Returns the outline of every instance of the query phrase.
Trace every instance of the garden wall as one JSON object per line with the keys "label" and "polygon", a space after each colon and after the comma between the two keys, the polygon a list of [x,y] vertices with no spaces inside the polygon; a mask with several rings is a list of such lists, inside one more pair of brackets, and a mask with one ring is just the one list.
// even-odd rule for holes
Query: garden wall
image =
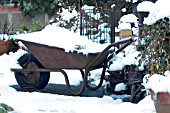
{"label": "garden wall", "polygon": [[22,28],[24,26],[28,26],[26,27],[31,28],[33,26],[32,22],[34,21],[32,20],[37,21],[44,25],[44,26],[47,25],[48,21],[48,16],[44,14],[40,14],[35,16],[35,18],[31,18],[28,16],[24,16],[21,11],[21,10],[17,8],[13,8],[12,6],[0,6],[0,26],[1,28],[4,26],[5,22],[7,22],[9,26],[11,22],[12,26],[13,32],[15,32]]}

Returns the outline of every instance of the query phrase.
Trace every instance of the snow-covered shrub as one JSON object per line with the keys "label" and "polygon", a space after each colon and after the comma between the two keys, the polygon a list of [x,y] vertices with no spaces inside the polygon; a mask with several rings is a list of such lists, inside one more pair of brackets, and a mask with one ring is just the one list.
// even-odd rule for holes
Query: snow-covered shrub
{"label": "snow-covered shrub", "polygon": [[148,71],[151,74],[159,73],[162,74],[167,70],[170,70],[170,35],[169,22],[170,22],[169,18],[166,18],[158,20],[155,24],[151,25],[144,25],[143,29],[142,30],[142,36],[145,40],[145,48],[142,55],[144,56],[142,57],[146,60]]}
{"label": "snow-covered shrub", "polygon": [[61,9],[64,11],[60,12],[56,12],[56,14],[50,19],[49,23],[51,24],[55,23],[56,25],[57,26],[65,28],[71,30],[69,31],[78,32],[79,26],[79,14],[74,8],[72,9]]}

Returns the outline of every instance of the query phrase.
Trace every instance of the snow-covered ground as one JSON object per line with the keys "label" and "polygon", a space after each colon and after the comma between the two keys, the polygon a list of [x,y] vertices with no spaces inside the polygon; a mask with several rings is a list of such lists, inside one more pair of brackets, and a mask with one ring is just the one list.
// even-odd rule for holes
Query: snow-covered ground
{"label": "snow-covered ground", "polygon": [[[115,112],[116,113],[156,113],[154,106],[154,104],[150,97],[150,95],[147,96],[137,104],[133,104],[129,102],[124,102],[120,99],[114,99],[110,96],[103,95],[105,96],[102,97],[91,97],[69,96],[56,94],[52,94],[49,92],[44,93],[38,92],[24,92],[18,91],[13,87],[11,86],[15,86],[18,85],[15,79],[14,74],[14,73],[10,71],[10,68],[14,68],[19,67],[17,64],[17,60],[21,55],[25,53],[25,51],[21,50],[19,50],[15,53],[11,53],[8,55],[5,54],[0,56],[0,103],[4,103],[14,108],[14,111],[10,112],[12,113],[88,113],[105,113],[103,112],[111,113]],[[158,19],[162,18],[168,14],[169,14],[169,9],[163,9],[167,7],[160,7],[167,4],[168,0],[158,0],[159,2],[155,3],[155,7],[153,7],[153,9],[150,13],[148,20],[144,22],[149,24],[153,23]],[[66,70],[68,73],[69,78],[71,86],[72,85],[79,85],[81,81],[82,80],[79,72],[77,71],[71,70],[73,71]],[[56,84],[65,84],[64,78],[61,74],[56,72],[52,72],[51,77],[49,83]],[[49,42],[54,42],[52,41],[45,41],[46,36],[47,37],[49,38],[53,36],[52,34],[56,35],[57,33],[58,32],[48,31],[51,34],[47,36],[46,31],[43,31],[35,33],[31,34],[33,36],[37,35],[40,36],[40,34],[38,33],[43,33],[44,38],[41,37],[41,42],[45,44]],[[65,50],[67,51],[74,50],[77,44],[81,45],[83,49],[88,48],[88,45],[84,45],[84,43],[79,43],[76,39],[74,45],[70,46]],[[70,35],[67,37],[76,36],[70,33],[65,33],[64,36]],[[34,37],[32,37],[36,40],[40,38]],[[25,35],[21,37],[26,37],[29,35]],[[63,46],[62,41],[60,46],[64,47]],[[89,52],[85,51],[85,55]],[[165,13],[161,12],[163,11],[167,10],[166,11]],[[161,1],[165,2],[161,4]],[[162,15],[157,15],[158,13]],[[94,46],[91,47],[94,49]],[[18,35],[18,37],[20,36],[22,35]],[[139,6],[142,7],[143,9],[143,6]],[[159,7],[156,6],[159,5]],[[60,30],[63,31],[63,29]],[[119,58],[121,57],[116,57]]]}
{"label": "snow-covered ground", "polygon": [[[10,86],[13,86],[18,85],[15,79],[14,74],[14,73],[10,71],[10,67],[14,67],[18,65],[14,65],[16,62],[16,57],[20,56],[21,54],[26,52],[20,50],[15,53],[10,53],[10,55],[5,55],[0,56],[1,63],[0,66],[1,67],[0,74],[0,103],[4,103],[14,108],[14,111],[10,112],[12,113],[88,113],[86,112],[93,113],[103,113],[105,112],[110,113],[114,112],[121,113],[127,112],[125,113],[155,113],[155,110],[153,102],[150,98],[150,96],[148,96],[141,101],[137,104],[133,104],[129,102],[124,102],[120,99],[118,99],[114,100],[111,96],[103,96],[102,98],[96,97],[88,97],[70,96],[54,94],[37,92],[27,92],[15,91],[17,90]],[[71,70],[73,71],[66,70],[68,73],[69,78],[70,82],[72,85],[76,85],[80,84],[81,78],[79,71],[77,71]],[[56,72],[52,72],[49,84],[65,84],[64,77],[60,73]]]}
{"label": "snow-covered ground", "polygon": [[[21,68],[18,64],[17,59],[25,53],[27,52],[21,49],[14,53],[4,54],[0,56],[0,62],[1,60],[0,67],[1,67],[0,74],[0,103],[4,103],[14,108],[13,113],[78,113],[95,112],[102,113],[104,112],[111,113],[114,111],[118,113],[123,113],[127,110],[126,112],[145,113],[155,113],[155,109],[152,101],[148,95],[147,97],[137,104],[133,104],[129,102],[124,102],[120,99],[113,99],[113,95],[109,96],[103,95],[103,97],[90,97],[70,96],[55,94],[53,94],[47,91],[46,93],[38,92],[25,92],[17,91],[14,86],[18,85],[14,77],[14,73],[10,71],[10,68]],[[65,48],[66,52],[69,51],[76,50],[74,46],[78,45],[86,48],[82,48],[80,52],[85,52],[88,58],[88,52],[92,46],[91,52],[97,52],[103,50],[106,45],[97,44],[93,42],[87,40],[82,37],[67,30],[62,28],[54,27],[56,25],[50,25],[43,29],[42,31],[28,34],[17,35],[13,37],[19,39],[27,40],[51,46],[57,46]],[[122,53],[118,54],[114,59],[113,57],[113,62],[118,60],[119,64],[114,67],[110,67],[110,71],[111,70],[121,69],[125,63],[129,64],[136,64],[138,61],[133,59],[139,54],[134,48],[136,46],[130,46],[125,49],[126,50],[125,55],[126,57],[122,57],[125,56]],[[82,78],[79,71],[73,70],[65,70],[68,74],[71,85],[80,85]],[[51,72],[51,76],[49,84],[65,84],[64,76],[59,73],[55,72]],[[65,41],[61,42],[61,36],[63,40],[70,38],[69,44],[65,43]],[[93,73],[94,77],[98,72],[98,69],[97,71]],[[60,45],[56,44],[60,38]],[[48,32],[51,32],[49,37]]]}
{"label": "snow-covered ground", "polygon": [[[103,95],[103,97],[90,97],[70,96],[55,94],[53,94],[47,91],[46,93],[36,92],[25,92],[17,91],[14,86],[18,85],[14,77],[14,73],[10,71],[10,68],[21,68],[18,64],[17,59],[25,53],[27,52],[21,49],[14,53],[4,54],[0,56],[0,62],[1,60],[0,67],[1,67],[0,74],[0,103],[4,103],[8,105],[13,107],[14,109],[13,113],[56,113],[80,113],[93,112],[104,113],[102,112],[112,113],[113,111],[119,113],[124,113],[125,111],[129,113],[133,112],[138,113],[155,113],[155,109],[152,101],[149,96],[148,96],[137,104],[133,104],[129,102],[124,102],[120,99],[113,99],[113,95],[109,96]],[[85,46],[86,48],[82,48],[81,52],[85,52],[88,58],[87,48],[91,47],[93,48],[93,53],[100,49],[102,50],[105,45],[97,44],[90,41],[85,40],[84,37],[79,36],[67,30],[62,28],[57,28],[53,26],[55,25],[50,25],[42,31],[28,34],[17,35],[13,38],[17,38],[41,43],[46,45],[53,46],[59,46],[56,44],[59,39],[58,37],[64,39],[70,38],[74,41],[69,40],[69,46],[67,43],[60,41],[60,47],[65,48],[66,52],[71,51],[75,49],[75,45],[79,44],[79,46],[83,47]],[[110,67],[110,71],[111,70],[121,69],[125,64],[136,64],[138,61],[133,59],[137,56],[139,52],[135,51],[135,46],[130,46],[125,49],[126,51],[124,55],[128,57],[124,57],[123,53],[118,54],[117,56],[113,58],[113,63],[118,60],[119,64],[115,66]],[[73,70],[65,70],[68,74],[71,85],[80,85],[82,78],[79,71]],[[59,73],[55,72],[51,72],[51,76],[49,84],[65,84],[64,76]],[[62,32],[60,33],[54,33],[47,38],[49,40],[45,40],[48,35],[47,29],[50,27],[50,32]],[[98,72],[98,70],[92,74],[95,76]],[[96,83],[97,81],[99,79],[96,79]],[[75,41],[73,40],[78,39]],[[44,41],[41,40],[44,39]],[[65,63],[67,62],[62,62]]]}

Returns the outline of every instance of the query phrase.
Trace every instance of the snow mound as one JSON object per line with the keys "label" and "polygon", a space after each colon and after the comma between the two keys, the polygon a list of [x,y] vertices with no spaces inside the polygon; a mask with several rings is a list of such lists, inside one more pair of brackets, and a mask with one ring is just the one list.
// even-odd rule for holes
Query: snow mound
{"label": "snow mound", "polygon": [[95,53],[100,52],[109,44],[98,44],[87,39],[88,38],[84,36],[80,36],[80,35],[70,31],[64,28],[54,26],[56,25],[54,24],[52,25],[48,25],[41,31],[26,34],[22,34],[16,35],[13,37],[16,39],[20,39],[32,42],[34,42],[50,46],[64,48],[66,52],[75,51],[86,54],[91,53]]}
{"label": "snow mound", "polygon": [[162,92],[170,92],[170,88],[169,85],[170,87],[170,82],[169,82],[170,80],[170,76],[164,76],[159,74],[155,74],[153,75],[149,78],[147,83],[145,84],[145,88],[148,89],[152,89],[155,93]]}

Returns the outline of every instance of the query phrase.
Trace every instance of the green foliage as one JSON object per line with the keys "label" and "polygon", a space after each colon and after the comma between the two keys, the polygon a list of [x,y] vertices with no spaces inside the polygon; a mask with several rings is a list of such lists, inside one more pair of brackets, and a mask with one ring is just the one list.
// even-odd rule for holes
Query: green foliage
{"label": "green foliage", "polygon": [[153,25],[148,25],[150,26],[144,25],[144,26],[142,30],[142,36],[145,40],[146,43],[145,47],[146,47],[142,54],[145,59],[147,62],[148,69],[151,74],[158,73],[163,74],[166,70],[170,70],[170,38],[169,19],[167,18],[165,18],[158,21]]}
{"label": "green foliage", "polygon": [[[17,7],[21,8],[22,12],[26,15],[29,15],[31,17],[35,17],[35,15],[43,13],[47,13],[50,16],[54,15],[57,12],[62,12],[62,8],[66,9],[70,9],[72,7],[76,7],[77,12],[78,11],[80,7],[84,5],[84,4],[96,6],[98,7],[106,3],[111,1],[118,2],[120,4],[125,2],[125,0],[118,0],[120,1],[114,0],[13,0],[14,6],[15,7]],[[9,3],[9,0],[1,0],[0,3],[2,5]]]}
{"label": "green foliage", "polygon": [[2,5],[10,3],[10,1],[8,0],[0,0],[0,5]]}
{"label": "green foliage", "polygon": [[56,1],[55,3],[55,0],[49,0],[44,2],[43,0],[36,0],[36,2],[32,0],[16,0],[20,3],[19,6],[22,10],[25,15],[30,15],[28,16],[33,17],[37,14],[42,13],[46,13],[50,14],[54,13],[53,14],[58,10],[60,6],[58,4],[60,3]]}
{"label": "green foliage", "polygon": [[4,108],[0,106],[0,113],[7,113],[7,112]]}
{"label": "green foliage", "polygon": [[95,4],[100,3],[106,3],[108,1],[106,0],[84,0],[84,4],[88,5],[92,5],[95,6]]}
{"label": "green foliage", "polygon": [[0,113],[8,113],[8,111],[13,111],[14,109],[6,104],[2,103],[0,103]]}
{"label": "green foliage", "polygon": [[71,6],[74,4],[71,2],[69,2],[65,0],[45,0],[47,1],[41,0],[35,0],[37,1],[33,0],[14,0],[16,1],[14,6],[17,7],[21,8],[22,12],[26,15],[30,15],[28,16],[33,17],[37,14],[46,13],[49,15],[54,15],[56,12],[61,11],[62,11],[62,8],[68,8],[66,7]]}
{"label": "green foliage", "polygon": [[56,14],[51,20],[49,23],[51,24],[55,23],[56,25],[57,26],[65,28],[71,30],[69,31],[77,32],[77,31],[79,28],[79,14],[74,16],[73,17],[69,19],[67,18],[68,19],[63,18],[63,15],[62,17],[60,13],[56,13]]}
{"label": "green foliage", "polygon": [[38,21],[33,20],[32,22],[33,26],[31,32],[40,31],[44,28],[44,25]]}
{"label": "green foliage", "polygon": [[23,26],[19,31],[19,33],[23,34],[21,33],[29,32],[29,28],[26,26]]}
{"label": "green foliage", "polygon": [[41,31],[44,27],[44,25],[38,21],[32,20],[32,27],[30,28],[27,26],[23,26],[19,31],[19,33],[26,33],[24,32],[28,33],[32,32]]}
{"label": "green foliage", "polygon": [[95,5],[100,6],[108,2],[118,2],[120,4],[125,3],[125,0],[118,0],[120,1],[116,0],[83,0],[83,4],[95,6]]}
{"label": "green foliage", "polygon": [[12,42],[10,46],[10,51],[12,52],[16,52],[19,48],[19,46],[18,41],[17,41],[14,39],[11,40]]}

